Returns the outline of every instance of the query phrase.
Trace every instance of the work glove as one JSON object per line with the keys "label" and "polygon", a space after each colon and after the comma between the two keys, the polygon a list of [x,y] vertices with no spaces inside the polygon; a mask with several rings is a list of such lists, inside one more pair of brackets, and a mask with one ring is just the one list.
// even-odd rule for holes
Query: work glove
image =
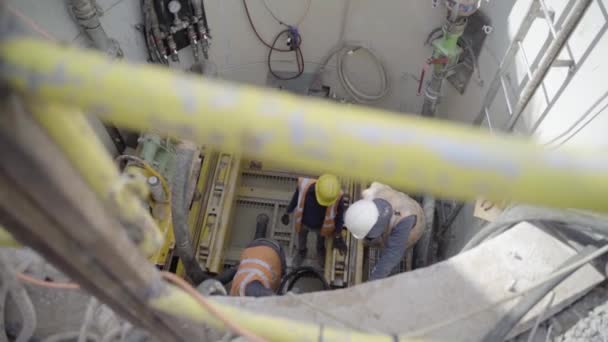
{"label": "work glove", "polygon": [[281,217],[281,221],[284,225],[288,225],[290,221],[289,216],[290,215],[286,213]]}
{"label": "work glove", "polygon": [[344,240],[341,236],[334,238],[333,244],[333,248],[338,250],[341,255],[344,255],[347,251],[347,246]]}

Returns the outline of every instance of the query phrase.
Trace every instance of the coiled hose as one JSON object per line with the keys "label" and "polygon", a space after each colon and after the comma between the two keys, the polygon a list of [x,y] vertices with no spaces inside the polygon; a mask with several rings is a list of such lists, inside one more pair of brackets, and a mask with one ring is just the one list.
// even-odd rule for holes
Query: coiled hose
{"label": "coiled hose", "polygon": [[188,219],[188,205],[186,202],[186,196],[192,162],[194,158],[195,151],[191,149],[177,148],[174,164],[175,164],[175,169],[172,176],[171,183],[172,202],[171,205],[173,229],[175,240],[175,250],[184,265],[185,271],[190,280],[196,285],[209,278],[209,275],[202,269],[195,257],[190,236],[190,231],[187,223]]}
{"label": "coiled hose", "polygon": [[[351,98],[360,103],[369,103],[377,101],[385,97],[390,89],[390,81],[386,70],[380,58],[371,50],[361,46],[346,45],[341,48],[337,58],[337,64],[338,76],[341,83],[346,92],[350,95]],[[369,55],[377,68],[378,69],[381,81],[381,87],[378,93],[372,94],[367,93],[357,88],[348,76],[345,65],[345,58],[359,51],[363,51]]]}
{"label": "coiled hose", "polygon": [[282,280],[279,287],[278,292],[279,295],[283,295],[292,290],[293,287],[299,279],[305,277],[312,276],[317,279],[322,283],[324,291],[330,289],[328,284],[323,275],[313,268],[311,267],[301,267],[291,271],[291,272],[285,275]]}

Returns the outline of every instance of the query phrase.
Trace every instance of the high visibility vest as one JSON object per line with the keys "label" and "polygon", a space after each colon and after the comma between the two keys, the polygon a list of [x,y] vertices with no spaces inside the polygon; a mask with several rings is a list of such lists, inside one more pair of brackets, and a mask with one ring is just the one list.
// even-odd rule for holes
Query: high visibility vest
{"label": "high visibility vest", "polygon": [[281,260],[279,253],[273,248],[269,246],[261,245],[262,246],[248,247],[242,252],[239,266],[236,274],[233,280],[230,295],[233,296],[245,296],[245,290],[248,284],[257,280],[265,287],[276,292],[280,284],[281,279],[283,275]]}
{"label": "high visibility vest", "polygon": [[[297,205],[295,212],[295,223],[294,223],[296,232],[299,233],[302,226],[302,221],[306,198],[308,191],[317,181],[317,179],[307,178],[298,178],[298,189],[299,193]],[[323,225],[320,231],[320,235],[324,237],[332,236],[335,230],[335,217],[336,219],[338,205],[341,200],[343,194],[341,190],[338,199],[331,206],[327,207]],[[310,227],[314,229],[318,227]]]}

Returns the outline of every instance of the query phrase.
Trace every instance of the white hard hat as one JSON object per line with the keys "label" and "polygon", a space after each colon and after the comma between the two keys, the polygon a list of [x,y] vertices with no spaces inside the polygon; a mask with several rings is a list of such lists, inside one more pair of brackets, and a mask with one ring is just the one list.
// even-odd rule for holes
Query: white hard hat
{"label": "white hard hat", "polygon": [[358,239],[362,239],[366,237],[373,239],[379,237],[390,223],[393,213],[392,207],[389,202],[381,198],[377,198],[372,200],[368,199],[359,200],[349,207],[345,214],[345,222],[344,224],[354,237]]}

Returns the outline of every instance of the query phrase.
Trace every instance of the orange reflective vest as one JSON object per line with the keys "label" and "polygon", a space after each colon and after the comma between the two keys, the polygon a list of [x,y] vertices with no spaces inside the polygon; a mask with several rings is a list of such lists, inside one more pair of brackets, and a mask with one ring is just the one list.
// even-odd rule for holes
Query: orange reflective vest
{"label": "orange reflective vest", "polygon": [[248,284],[256,280],[260,282],[263,286],[276,292],[278,289],[282,276],[282,267],[280,255],[276,250],[269,246],[260,245],[262,246],[248,247],[242,253],[239,266],[236,274],[233,280],[230,295],[233,296],[245,296],[245,290]]}
{"label": "orange reflective vest", "polygon": [[[298,234],[301,231],[303,214],[305,205],[306,195],[311,186],[313,186],[317,181],[317,179],[307,178],[298,178],[298,190],[299,194],[298,199],[297,206],[295,210],[295,229]],[[321,228],[320,235],[324,237],[332,236],[335,230],[335,220],[337,213],[338,204],[342,197],[343,192],[340,192],[339,198],[331,206],[327,207],[323,225]],[[316,228],[315,226],[310,228]]]}

